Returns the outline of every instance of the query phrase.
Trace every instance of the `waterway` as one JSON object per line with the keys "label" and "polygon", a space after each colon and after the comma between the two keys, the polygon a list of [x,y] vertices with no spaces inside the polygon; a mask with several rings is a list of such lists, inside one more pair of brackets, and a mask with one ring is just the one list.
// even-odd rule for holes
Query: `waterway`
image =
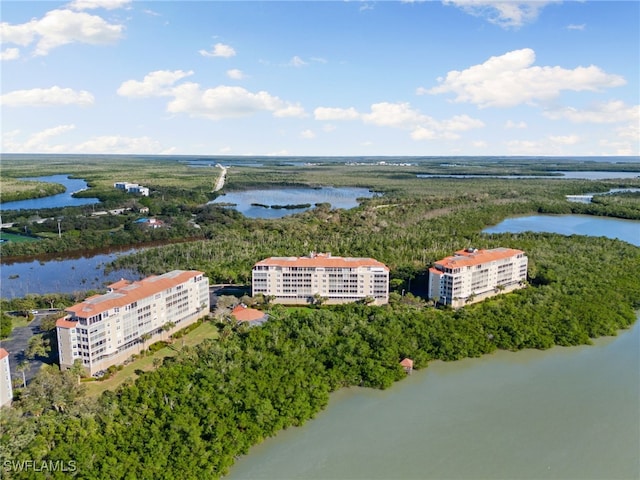
{"label": "waterway", "polygon": [[348,187],[323,187],[319,188],[293,188],[248,190],[228,193],[217,198],[209,203],[218,204],[234,204],[234,208],[248,218],[279,218],[313,208],[281,209],[267,208],[256,204],[269,206],[276,205],[292,205],[309,204],[313,206],[318,203],[329,203],[334,208],[350,209],[358,205],[357,198],[370,198],[375,194],[366,188]]}
{"label": "waterway", "polygon": [[[326,410],[300,428],[291,428],[251,449],[249,455],[240,458],[227,477],[232,480],[259,479],[333,480],[524,479],[640,479],[640,321],[632,327],[615,337],[597,339],[592,346],[558,347],[545,351],[498,352],[478,359],[467,359],[455,362],[434,362],[385,391],[358,388],[344,389],[333,394]],[[507,220],[486,232],[551,231],[555,233],[615,237],[640,246],[640,222],[570,215],[555,216],[541,215]]]}
{"label": "waterway", "polygon": [[614,171],[556,171],[551,173],[555,175],[493,175],[471,174],[417,174],[416,178],[450,178],[467,179],[471,178],[476,179],[482,178],[515,179],[582,179],[593,180],[616,179],[635,179],[640,178],[640,172]]}
{"label": "waterway", "polygon": [[129,254],[136,250],[130,249],[122,252],[108,253],[89,256],[81,256],[77,258],[51,259],[46,261],[34,260],[11,263],[3,263],[0,269],[0,297],[8,299],[25,296],[29,294],[64,293],[79,292],[94,289],[104,289],[105,285],[112,283],[122,278],[137,280],[141,278],[140,274],[127,270],[115,270],[108,273],[104,273],[104,267],[119,256]]}
{"label": "waterway", "polygon": [[76,192],[87,189],[88,185],[83,179],[73,179],[66,175],[51,175],[49,176],[23,178],[22,180],[29,180],[62,184],[66,187],[66,191],[63,193],[41,198],[8,202],[3,203],[0,207],[3,211],[26,209],[32,210],[73,206],[78,206],[99,203],[98,198],[76,198],[71,195]]}

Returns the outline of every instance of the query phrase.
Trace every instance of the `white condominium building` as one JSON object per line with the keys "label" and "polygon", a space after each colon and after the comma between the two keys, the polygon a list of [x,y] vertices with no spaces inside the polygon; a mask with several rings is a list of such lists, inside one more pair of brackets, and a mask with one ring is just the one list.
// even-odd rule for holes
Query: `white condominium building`
{"label": "white condominium building", "polygon": [[140,281],[132,282],[123,279],[109,286],[106,294],[89,297],[82,302],[66,309],[67,316],[56,322],[60,365],[62,369],[71,367],[76,359],[80,359],[89,375],[122,362],[154,342],[165,338],[172,333],[189,325],[209,313],[209,282],[202,272],[175,270],[159,276],[151,276]]}
{"label": "white condominium building", "polygon": [[253,295],[262,294],[274,297],[274,303],[291,304],[305,304],[312,303],[316,297],[324,297],[328,304],[348,303],[369,298],[373,299],[375,304],[379,305],[388,303],[389,287],[389,269],[382,262],[369,258],[354,258],[333,256],[329,253],[313,253],[305,257],[270,257],[255,264],[252,273],[252,285]]}
{"label": "white condominium building", "polygon": [[149,196],[149,188],[139,185],[135,183],[121,182],[114,183],[114,188],[126,191],[128,193],[134,193],[139,194],[143,196]]}
{"label": "white condominium building", "polygon": [[503,247],[488,250],[468,249],[457,251],[454,256],[447,257],[436,262],[429,270],[429,298],[436,300],[442,304],[458,307],[479,301],[491,296],[521,288],[526,285],[528,259],[523,251]]}
{"label": "white condominium building", "polygon": [[0,348],[0,407],[7,405],[10,406],[13,398],[13,392],[11,375],[9,361],[9,353],[4,348]]}

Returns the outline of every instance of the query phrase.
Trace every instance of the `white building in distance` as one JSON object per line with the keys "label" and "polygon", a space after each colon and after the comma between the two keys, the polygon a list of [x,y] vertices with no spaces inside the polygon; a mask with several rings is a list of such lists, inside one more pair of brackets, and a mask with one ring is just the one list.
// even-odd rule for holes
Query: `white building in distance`
{"label": "white building in distance", "polygon": [[71,367],[76,359],[80,359],[86,371],[91,375],[110,366],[121,363],[151,344],[197,321],[209,313],[209,282],[202,272],[175,270],[159,276],[151,276],[136,282],[121,280],[109,286],[106,294],[92,296],[77,304],[66,309],[67,316],[57,321],[56,325],[60,366],[64,369]]}
{"label": "white building in distance", "polygon": [[13,399],[13,392],[11,375],[9,361],[9,353],[4,348],[0,348],[0,407],[6,406],[10,406]]}
{"label": "white building in distance", "polygon": [[527,276],[528,259],[523,251],[514,249],[500,247],[495,249],[481,250],[471,248],[457,251],[454,255],[435,262],[434,266],[429,269],[429,285],[428,296],[439,303],[456,307],[460,307],[466,304],[474,303],[495,295],[525,287]]}
{"label": "white building in distance", "polygon": [[135,183],[121,182],[114,183],[114,188],[126,191],[128,193],[134,193],[138,194],[142,196],[149,196],[149,188],[139,185]]}
{"label": "white building in distance", "polygon": [[371,258],[357,258],[333,256],[329,253],[312,253],[305,257],[270,257],[255,264],[252,271],[252,287],[253,295],[261,294],[274,297],[274,303],[289,304],[304,304],[313,303],[315,297],[323,297],[327,304],[347,303],[372,298],[375,305],[388,304],[389,290],[389,268],[380,262]]}

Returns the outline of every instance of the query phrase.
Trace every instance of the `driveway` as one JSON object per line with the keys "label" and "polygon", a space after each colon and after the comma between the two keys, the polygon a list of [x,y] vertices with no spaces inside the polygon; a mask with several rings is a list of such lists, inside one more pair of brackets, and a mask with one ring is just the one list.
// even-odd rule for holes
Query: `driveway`
{"label": "driveway", "polygon": [[[49,358],[43,357],[38,357],[32,360],[25,359],[25,352],[30,338],[34,335],[40,333],[40,323],[43,318],[47,316],[50,312],[45,310],[44,313],[35,314],[35,318],[29,325],[22,327],[14,328],[9,338],[0,341],[0,346],[9,352],[9,361],[12,378],[19,378],[22,382],[22,372],[18,372],[17,367],[24,360],[29,361],[29,367],[25,372],[25,376],[28,383],[39,370],[44,363],[53,363],[57,358],[57,351],[51,351]],[[55,337],[55,330],[53,333]]]}

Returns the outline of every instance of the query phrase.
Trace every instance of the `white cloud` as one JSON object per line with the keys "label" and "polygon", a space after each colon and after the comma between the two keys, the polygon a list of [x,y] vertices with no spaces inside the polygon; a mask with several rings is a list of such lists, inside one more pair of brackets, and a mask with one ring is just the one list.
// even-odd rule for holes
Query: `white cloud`
{"label": "white cloud", "polygon": [[86,91],[76,91],[72,89],[55,86],[47,89],[36,88],[36,89],[13,91],[1,96],[0,101],[2,105],[14,107],[33,107],[50,106],[73,105],[85,106],[94,104],[94,98],[92,94]]}
{"label": "white cloud", "polygon": [[323,107],[319,107],[314,110],[314,116],[316,120],[326,121],[333,120],[354,120],[359,118],[360,114],[352,107],[347,109],[339,108]]}
{"label": "white cloud", "polygon": [[523,121],[517,122],[511,121],[513,120],[509,120],[505,123],[504,128],[507,129],[523,129],[527,128],[527,124]]}
{"label": "white cloud", "polygon": [[274,111],[273,115],[280,118],[287,117],[295,117],[299,118],[307,116],[305,112],[303,107],[298,103],[295,104],[287,103],[284,106]]}
{"label": "white cloud", "polygon": [[481,141],[476,141],[472,142],[472,146],[476,148],[484,148],[488,147],[488,143],[485,141],[479,140]]}
{"label": "white cloud", "polygon": [[308,139],[312,139],[316,137],[316,135],[312,130],[308,129],[306,129],[300,133],[301,138]]}
{"label": "white cloud", "polygon": [[581,139],[578,135],[568,135],[566,136],[550,136],[549,138],[553,143],[565,145],[574,145],[578,143]]}
{"label": "white cloud", "polygon": [[247,116],[263,111],[271,112],[275,117],[303,117],[306,113],[301,105],[285,101],[264,91],[253,93],[241,87],[221,85],[213,88],[203,89],[198,83],[188,82],[175,85],[181,79],[193,75],[193,71],[185,72],[181,70],[175,71],[158,71],[152,72],[145,76],[143,81],[129,80],[124,82],[118,90],[118,94],[129,97],[173,97],[167,105],[167,110],[172,113],[185,113],[191,116],[208,118],[214,120],[225,118],[235,118]]}
{"label": "white cloud", "polygon": [[203,56],[208,57],[219,57],[228,58],[232,57],[236,55],[236,51],[229,45],[227,45],[222,43],[218,43],[213,46],[212,51],[200,50],[199,49],[199,53]]}
{"label": "white cloud", "polygon": [[381,127],[399,128],[411,131],[410,136],[415,140],[455,139],[461,137],[457,132],[484,127],[484,123],[467,115],[457,115],[445,120],[439,121],[416,110],[408,103],[398,103],[383,102],[370,105],[370,113],[359,113],[352,107],[347,109],[339,108],[319,107],[314,110],[315,119],[320,121],[339,120],[355,120],[359,119],[366,124],[371,124]]}
{"label": "white cloud", "polygon": [[241,70],[237,69],[231,69],[226,71],[226,73],[229,78],[236,80],[241,80],[245,78],[245,75]]}
{"label": "white cloud", "polygon": [[525,24],[534,22],[543,8],[551,2],[537,0],[525,2],[511,1],[479,0],[444,0],[444,5],[453,5],[474,16],[486,18],[489,22],[505,28],[518,28]]}
{"label": "white cloud", "polygon": [[288,65],[291,66],[296,67],[300,67],[308,65],[308,63],[303,60],[298,56],[294,56],[289,62]]}
{"label": "white cloud", "polygon": [[74,0],[68,4],[69,8],[76,10],[83,10],[96,9],[100,8],[108,10],[123,8],[127,6],[132,3],[132,0]]}
{"label": "white cloud", "polygon": [[637,123],[640,122],[640,105],[630,106],[621,101],[611,101],[606,103],[602,103],[594,105],[587,109],[580,110],[572,107],[565,107],[560,109],[548,110],[544,112],[545,116],[553,120],[566,119],[575,123],[593,123],[600,124],[624,122],[628,121]]}
{"label": "white cloud", "polygon": [[500,56],[492,57],[482,64],[473,66],[463,71],[450,71],[445,79],[439,79],[440,85],[429,90],[430,94],[452,93],[456,94],[455,102],[471,102],[481,107],[510,107],[525,103],[532,104],[537,100],[549,100],[558,96],[562,90],[579,91],[597,91],[603,88],[620,86],[626,83],[623,77],[606,73],[596,66],[580,67],[570,70],[558,66],[546,67],[531,66],[535,60],[535,52],[528,48],[509,52]]}
{"label": "white cloud", "polygon": [[171,71],[162,70],[164,71],[155,71],[148,74],[144,77],[143,81],[130,80],[123,82],[116,92],[120,95],[127,97],[141,97],[164,96],[168,96],[172,95],[173,87],[174,83],[186,77],[193,75],[193,71],[186,72],[181,70]]}
{"label": "white cloud", "polygon": [[52,140],[68,132],[76,129],[76,125],[70,124],[50,128],[33,134],[23,144],[16,140],[20,132],[14,132],[3,137],[3,151],[15,153],[73,153],[96,154],[165,154],[172,153],[173,148],[163,148],[160,143],[148,137],[129,137],[117,135],[97,136],[78,144],[64,143],[56,143]]}
{"label": "white cloud", "polygon": [[0,24],[0,36],[3,42],[26,46],[37,40],[34,55],[39,56],[47,55],[54,48],[75,42],[96,45],[113,44],[122,37],[124,26],[117,24],[110,24],[100,17],[82,12],[60,9],[47,12],[42,19],[34,19],[24,24],[12,25],[5,22]]}
{"label": "white cloud", "polygon": [[264,91],[253,93],[241,87],[227,86],[222,85],[217,87],[202,90],[198,84],[192,83],[186,83],[174,88],[172,92],[174,98],[167,106],[168,111],[174,113],[186,113],[192,116],[201,117],[217,120],[224,118],[234,118],[248,116],[263,111],[270,111],[276,116],[289,116],[302,114],[300,107],[288,103]]}
{"label": "white cloud", "polygon": [[0,53],[0,60],[5,61],[14,60],[19,58],[20,56],[20,50],[17,48],[7,48]]}
{"label": "white cloud", "polygon": [[371,123],[380,126],[387,126],[399,128],[412,128],[426,121],[427,117],[415,110],[407,103],[396,103],[383,102],[371,105],[371,113],[363,114],[362,118],[365,123]]}
{"label": "white cloud", "polygon": [[581,31],[585,30],[586,26],[586,24],[581,24],[577,25],[575,24],[571,24],[566,27],[569,30],[577,30]]}

